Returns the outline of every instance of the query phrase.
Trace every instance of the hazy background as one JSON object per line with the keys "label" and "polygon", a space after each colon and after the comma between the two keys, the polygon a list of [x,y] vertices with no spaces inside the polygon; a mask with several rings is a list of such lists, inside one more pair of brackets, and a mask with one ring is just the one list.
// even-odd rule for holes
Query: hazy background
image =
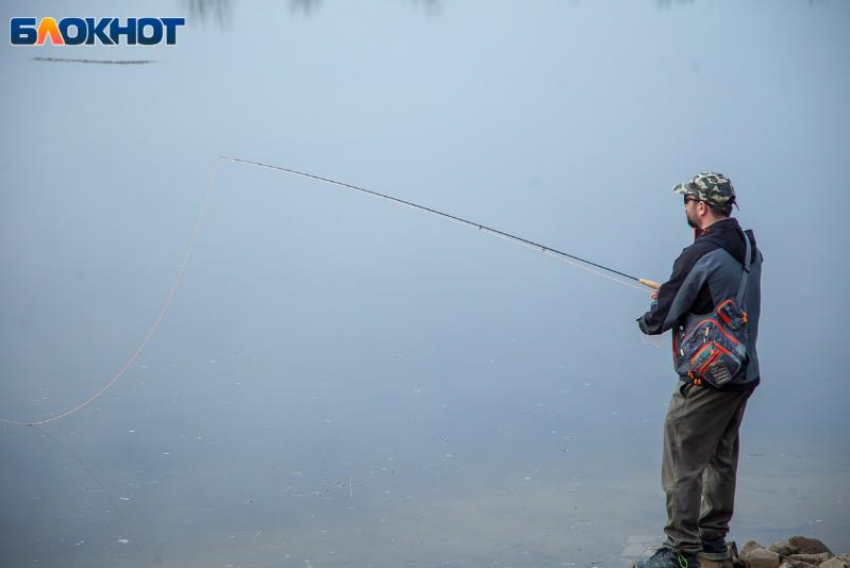
{"label": "hazy background", "polygon": [[[726,173],[739,193],[741,224],[754,230],[765,257],[760,354],[764,376],[744,419],[734,539],[771,542],[798,532],[822,539],[836,551],[850,552],[850,387],[846,377],[848,160],[850,119],[850,4],[842,1],[586,1],[361,0],[166,2],[3,2],[0,22],[15,16],[186,16],[175,47],[12,48],[3,23],[0,183],[0,418],[35,421],[71,408],[102,387],[133,353],[154,320],[182,259],[216,156],[231,155],[304,170],[388,193],[491,225],[648,278],[664,281],[677,254],[693,238],[672,185],[706,169]],[[629,538],[662,537],[664,497],[660,487],[661,425],[674,384],[666,336],[660,348],[643,342],[634,321],[648,306],[647,295],[555,261],[550,257],[421,212],[278,172],[222,162],[192,258],[164,322],[132,368],[94,404],[41,430],[0,424],[0,566],[88,567],[467,566],[619,566]],[[34,57],[156,60],[148,65],[105,65],[36,61]]]}

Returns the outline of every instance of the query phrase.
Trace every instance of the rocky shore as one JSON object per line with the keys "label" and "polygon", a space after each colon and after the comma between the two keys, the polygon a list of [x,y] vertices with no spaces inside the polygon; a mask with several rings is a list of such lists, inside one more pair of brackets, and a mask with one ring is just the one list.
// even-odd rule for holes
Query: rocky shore
{"label": "rocky shore", "polygon": [[768,546],[752,541],[747,542],[739,552],[734,543],[729,546],[731,558],[721,559],[713,559],[708,555],[700,561],[704,568],[850,568],[850,554],[843,554],[833,553],[824,543],[819,540],[802,536],[793,536],[785,540],[776,542]]}

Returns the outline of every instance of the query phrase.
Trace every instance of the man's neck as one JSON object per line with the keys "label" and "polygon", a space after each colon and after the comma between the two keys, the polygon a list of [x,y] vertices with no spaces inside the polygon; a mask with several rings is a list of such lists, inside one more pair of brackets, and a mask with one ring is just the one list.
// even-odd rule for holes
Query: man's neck
{"label": "man's neck", "polygon": [[728,217],[706,217],[700,225],[699,229],[703,232],[708,231],[709,227],[718,222],[725,220],[730,218]]}

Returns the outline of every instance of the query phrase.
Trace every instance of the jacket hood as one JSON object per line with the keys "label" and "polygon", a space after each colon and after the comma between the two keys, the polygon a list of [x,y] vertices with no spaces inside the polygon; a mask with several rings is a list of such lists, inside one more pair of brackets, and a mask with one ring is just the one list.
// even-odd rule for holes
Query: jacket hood
{"label": "jacket hood", "polygon": [[[732,255],[737,260],[742,263],[745,261],[746,248],[744,233],[736,219],[731,217],[714,223],[698,235],[697,239],[707,238],[714,242]],[[751,245],[754,251],[756,245],[753,238]]]}

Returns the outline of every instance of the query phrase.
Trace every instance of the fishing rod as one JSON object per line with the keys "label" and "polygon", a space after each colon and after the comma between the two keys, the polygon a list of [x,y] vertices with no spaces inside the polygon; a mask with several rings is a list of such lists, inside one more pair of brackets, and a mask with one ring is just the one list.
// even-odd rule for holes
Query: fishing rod
{"label": "fishing rod", "polygon": [[221,156],[220,159],[241,164],[281,171],[307,178],[350,189],[417,209],[458,222],[465,225],[532,247],[548,254],[552,254],[603,270],[621,277],[641,284],[651,289],[656,290],[660,288],[660,284],[654,281],[632,275],[522,237],[479,223],[403,199],[351,184],[288,168],[235,157]]}

